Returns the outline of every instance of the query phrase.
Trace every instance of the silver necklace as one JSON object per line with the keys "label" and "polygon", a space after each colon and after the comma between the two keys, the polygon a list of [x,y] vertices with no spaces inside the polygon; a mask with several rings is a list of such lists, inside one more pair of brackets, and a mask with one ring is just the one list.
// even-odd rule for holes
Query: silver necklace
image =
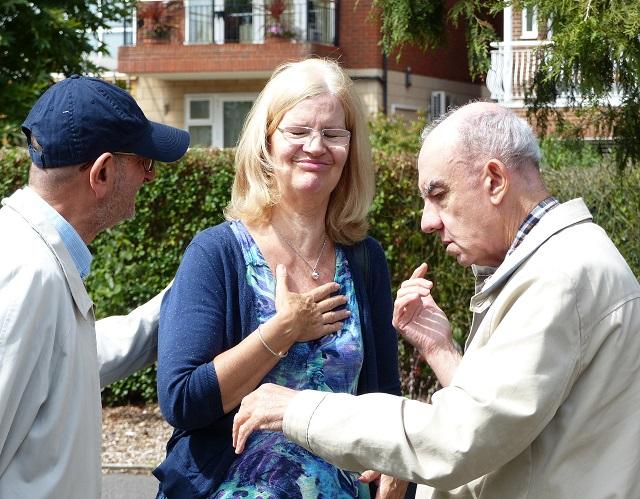
{"label": "silver necklace", "polygon": [[325,233],[319,254],[316,260],[314,265],[312,266],[301,253],[293,244],[291,241],[286,238],[272,225],[272,226],[278,237],[286,243],[303,261],[311,270],[311,277],[313,280],[317,280],[321,277],[317,270],[318,264],[325,248],[327,240],[327,237]]}

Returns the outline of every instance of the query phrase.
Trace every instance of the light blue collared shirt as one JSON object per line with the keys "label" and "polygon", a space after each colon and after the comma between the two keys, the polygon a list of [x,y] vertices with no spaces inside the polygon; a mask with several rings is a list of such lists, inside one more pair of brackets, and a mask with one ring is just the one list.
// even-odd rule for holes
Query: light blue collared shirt
{"label": "light blue collared shirt", "polygon": [[82,279],[86,278],[90,272],[90,268],[92,260],[92,256],[87,246],[72,225],[53,208],[46,202],[39,205],[48,219],[56,229],[69,253]]}

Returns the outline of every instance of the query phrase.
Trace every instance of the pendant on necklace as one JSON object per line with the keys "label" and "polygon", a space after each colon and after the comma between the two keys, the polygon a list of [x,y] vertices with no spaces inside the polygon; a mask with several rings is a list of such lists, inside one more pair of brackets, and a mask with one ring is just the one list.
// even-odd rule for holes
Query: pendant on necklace
{"label": "pendant on necklace", "polygon": [[313,271],[311,275],[312,279],[317,281],[320,277],[320,275],[317,271]]}

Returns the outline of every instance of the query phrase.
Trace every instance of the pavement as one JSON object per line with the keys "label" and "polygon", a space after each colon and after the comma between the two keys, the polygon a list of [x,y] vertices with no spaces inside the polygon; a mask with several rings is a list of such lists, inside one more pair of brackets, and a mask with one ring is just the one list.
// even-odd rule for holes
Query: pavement
{"label": "pavement", "polygon": [[156,478],[149,474],[108,473],[102,475],[102,499],[155,499],[158,488],[158,482]]}

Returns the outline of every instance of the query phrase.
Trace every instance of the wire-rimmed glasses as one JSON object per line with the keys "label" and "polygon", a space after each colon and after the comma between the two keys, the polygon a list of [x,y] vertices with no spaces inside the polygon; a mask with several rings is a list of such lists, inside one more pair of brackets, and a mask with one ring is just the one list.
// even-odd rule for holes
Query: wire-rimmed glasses
{"label": "wire-rimmed glasses", "polygon": [[337,128],[315,129],[310,127],[300,126],[289,126],[285,127],[278,127],[277,130],[281,132],[284,138],[291,144],[306,144],[318,133],[325,144],[331,146],[345,146],[349,144],[351,135],[349,130]]}
{"label": "wire-rimmed glasses", "polygon": [[140,156],[134,153],[114,152],[113,154],[136,157],[138,162],[143,168],[146,173],[152,173],[154,166],[154,161],[153,159]]}

